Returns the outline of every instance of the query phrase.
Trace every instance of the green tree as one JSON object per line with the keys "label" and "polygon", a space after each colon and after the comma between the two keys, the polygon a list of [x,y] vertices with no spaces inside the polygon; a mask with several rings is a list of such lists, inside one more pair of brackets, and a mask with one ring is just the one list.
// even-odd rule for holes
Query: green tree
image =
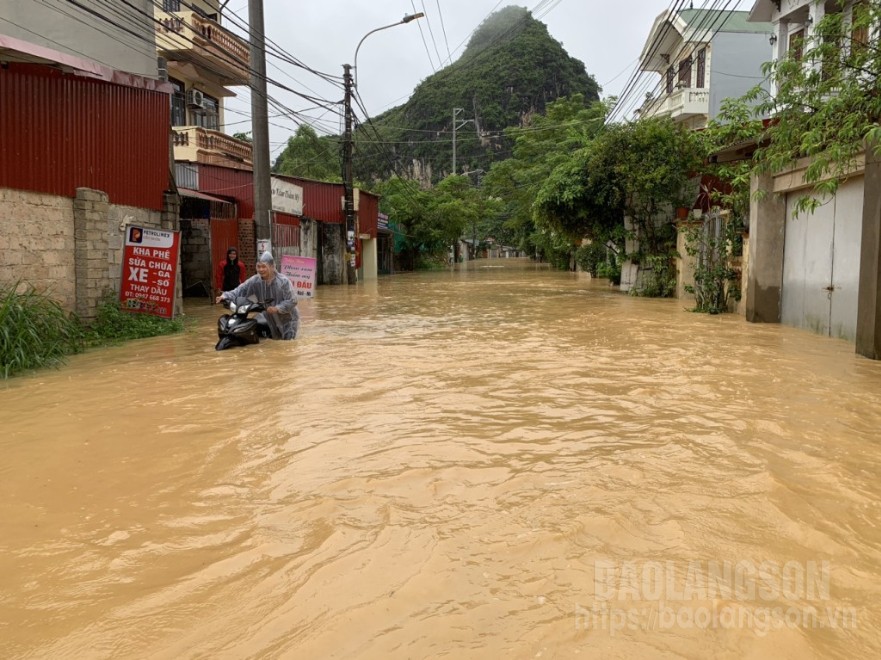
{"label": "green tree", "polygon": [[611,126],[584,148],[572,154],[551,173],[538,192],[535,203],[535,217],[538,224],[573,238],[584,238],[620,246],[625,234],[624,217],[631,221],[626,233],[636,240],[637,249],[627,256],[653,275],[640,293],[648,295],[671,295],[673,288],[673,258],[675,254],[674,209],[691,205],[697,193],[695,180],[704,158],[704,145],[701,136],[676,125],[670,119],[649,119],[633,123]]}
{"label": "green tree", "polygon": [[337,140],[326,136],[320,138],[311,126],[302,123],[298,128],[294,136],[290,137],[286,147],[276,160],[273,170],[278,173],[325,181],[341,182],[341,163]]}
{"label": "green tree", "polygon": [[533,115],[523,127],[507,129],[506,134],[514,144],[512,157],[493,165],[482,183],[488,195],[504,200],[503,224],[494,232],[525,251],[568,266],[568,256],[572,246],[571,236],[559,237],[545,236],[547,230],[555,231],[558,227],[537,227],[533,215],[533,204],[540,189],[556,167],[566,162],[574,152],[588,144],[602,129],[607,107],[599,102],[585,108],[583,96],[577,95],[560,99],[548,105],[546,115]]}

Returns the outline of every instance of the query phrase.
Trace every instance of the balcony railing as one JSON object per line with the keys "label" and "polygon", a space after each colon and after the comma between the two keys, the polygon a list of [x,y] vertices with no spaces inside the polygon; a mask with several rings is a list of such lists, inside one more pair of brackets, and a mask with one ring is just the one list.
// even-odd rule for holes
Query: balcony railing
{"label": "balcony railing", "polygon": [[240,169],[250,169],[252,165],[252,147],[250,143],[232,137],[220,132],[194,126],[175,128],[173,132],[173,143],[175,150],[175,160],[181,160],[219,165]]}
{"label": "balcony railing", "polygon": [[250,50],[246,42],[214,21],[195,12],[179,12],[171,13],[156,11],[156,37],[158,50],[171,61],[182,60],[191,60],[217,74],[223,85],[247,84],[250,74]]}
{"label": "balcony railing", "polygon": [[701,115],[707,115],[709,111],[709,90],[700,88],[683,88],[661,97],[646,102],[640,110],[640,117],[645,118],[663,116],[668,116],[675,120]]}

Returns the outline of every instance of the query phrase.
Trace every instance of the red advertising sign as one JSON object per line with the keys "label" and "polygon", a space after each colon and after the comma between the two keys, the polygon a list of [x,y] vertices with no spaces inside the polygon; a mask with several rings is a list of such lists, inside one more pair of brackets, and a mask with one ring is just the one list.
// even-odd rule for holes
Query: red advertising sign
{"label": "red advertising sign", "polygon": [[297,296],[310,298],[314,296],[317,262],[316,258],[283,255],[281,259],[281,272],[291,281]]}
{"label": "red advertising sign", "polygon": [[180,236],[179,232],[129,226],[126,229],[120,288],[120,306],[129,311],[147,313],[168,318],[173,316]]}

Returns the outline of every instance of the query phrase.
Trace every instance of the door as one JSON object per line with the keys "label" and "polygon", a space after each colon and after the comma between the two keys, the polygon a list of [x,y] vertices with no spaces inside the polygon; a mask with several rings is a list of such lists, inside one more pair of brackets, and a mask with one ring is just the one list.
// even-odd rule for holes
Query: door
{"label": "door", "polygon": [[863,181],[861,177],[841,185],[836,196],[823,204],[813,214],[803,213],[798,217],[794,217],[794,206],[803,193],[791,193],[787,196],[781,319],[784,324],[809,329],[817,333],[853,341],[855,336],[862,217],[862,191]]}
{"label": "door", "polygon": [[238,242],[238,219],[228,219],[210,218],[210,243],[212,278],[212,287],[217,287],[216,276],[219,265],[225,259],[228,248],[233,246],[237,248],[239,259],[245,261]]}

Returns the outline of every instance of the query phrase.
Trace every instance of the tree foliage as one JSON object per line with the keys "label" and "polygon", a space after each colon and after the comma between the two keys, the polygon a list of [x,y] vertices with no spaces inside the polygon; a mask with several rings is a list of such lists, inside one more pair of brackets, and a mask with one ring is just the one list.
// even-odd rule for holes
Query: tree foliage
{"label": "tree foliage", "polygon": [[[552,261],[564,260],[567,266],[574,236],[558,227],[537,227],[533,215],[533,203],[543,185],[557,167],[568,161],[572,154],[587,145],[602,129],[607,107],[598,102],[586,107],[580,94],[556,100],[547,106],[546,115],[532,115],[524,126],[508,129],[505,134],[513,143],[512,157],[494,164],[483,181],[489,194],[504,200],[504,224],[496,231],[510,243],[532,254],[536,252]],[[560,237],[544,237],[543,232],[547,229],[559,231]],[[558,256],[551,256],[558,252],[566,253]]]}
{"label": "tree foliage", "polygon": [[[649,119],[632,123],[609,126],[583,148],[569,155],[566,160],[557,166],[538,191],[534,208],[537,225],[574,238],[583,238],[609,245],[619,251],[623,248],[625,235],[634,238],[636,247],[628,257],[651,270],[653,279],[644,292],[650,295],[669,295],[675,243],[674,215],[676,207],[691,206],[698,192],[695,177],[700,171],[705,149],[702,138],[667,119]],[[630,228],[624,226],[625,216],[630,222]]]}
{"label": "tree foliage", "polygon": [[809,159],[803,176],[813,187],[814,196],[803,196],[797,204],[797,211],[812,210],[836,191],[838,186],[854,169],[868,140],[876,151],[881,150],[881,92],[878,81],[881,64],[877,30],[881,16],[881,1],[867,0],[853,5],[853,13],[841,2],[836,11],[829,11],[814,27],[814,34],[802,43],[793,45],[786,57],[766,64],[765,70],[776,90],[770,94],[757,87],[748,96],[749,100],[760,100],[757,110],[774,118],[758,138],[762,143],[755,156],[756,171],[775,173],[794,166],[803,158]]}
{"label": "tree foliage", "polygon": [[335,138],[326,137],[319,137],[313,128],[305,123],[298,127],[296,134],[289,139],[286,147],[276,160],[273,171],[283,174],[325,181],[340,181],[342,177],[341,163],[338,142]]}

